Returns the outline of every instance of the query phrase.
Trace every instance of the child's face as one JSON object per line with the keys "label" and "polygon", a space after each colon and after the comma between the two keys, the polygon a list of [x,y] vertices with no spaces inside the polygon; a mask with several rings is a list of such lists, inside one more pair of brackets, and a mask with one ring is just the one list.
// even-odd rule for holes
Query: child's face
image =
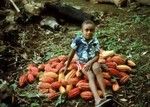
{"label": "child's face", "polygon": [[86,39],[88,40],[92,38],[95,31],[95,26],[91,24],[84,24],[82,27],[82,31],[85,38]]}

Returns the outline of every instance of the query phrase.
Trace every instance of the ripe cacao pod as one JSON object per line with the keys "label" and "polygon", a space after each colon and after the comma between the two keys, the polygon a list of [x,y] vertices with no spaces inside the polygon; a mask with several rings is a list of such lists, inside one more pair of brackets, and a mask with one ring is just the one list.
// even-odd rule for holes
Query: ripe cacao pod
{"label": "ripe cacao pod", "polygon": [[130,72],[132,70],[131,67],[130,67],[127,65],[117,65],[117,69],[124,72]]}
{"label": "ripe cacao pod", "polygon": [[114,68],[115,69],[117,65],[115,62],[107,62],[105,63],[108,67],[109,68]]}
{"label": "ripe cacao pod", "polygon": [[59,92],[62,94],[66,93],[66,91],[64,87],[62,86],[59,87]]}
{"label": "ripe cacao pod", "polygon": [[72,78],[71,77],[68,81],[68,84],[76,85],[79,81],[80,80],[76,77]]}
{"label": "ripe cacao pod", "polygon": [[71,84],[67,85],[66,86],[66,92],[69,92],[73,87],[73,85]]}
{"label": "ripe cacao pod", "polygon": [[42,82],[52,83],[54,80],[54,78],[46,76],[42,76],[42,77],[38,79]]}
{"label": "ripe cacao pod", "polygon": [[127,60],[127,65],[131,67],[135,67],[137,65],[131,60]]}
{"label": "ripe cacao pod", "polygon": [[40,82],[39,83],[37,87],[39,89],[47,89],[51,88],[51,84],[50,83]]}
{"label": "ripe cacao pod", "polygon": [[108,70],[110,74],[110,75],[114,76],[118,76],[119,72],[117,69],[112,68],[108,68]]}
{"label": "ripe cacao pod", "polygon": [[81,83],[77,83],[76,86],[77,87],[81,90],[90,90],[89,83],[79,82]]}
{"label": "ripe cacao pod", "polygon": [[52,92],[47,94],[49,100],[52,100],[58,97],[60,95],[56,92]]}
{"label": "ripe cacao pod", "polygon": [[65,80],[67,81],[71,78],[75,77],[76,73],[76,71],[77,70],[73,69],[65,76]]}
{"label": "ripe cacao pod", "polygon": [[33,83],[35,80],[34,76],[30,73],[27,75],[27,78],[29,83]]}
{"label": "ripe cacao pod", "polygon": [[81,97],[82,98],[85,100],[92,100],[93,99],[93,95],[91,91],[83,91],[83,93],[82,91],[80,95]]}
{"label": "ripe cacao pod", "polygon": [[59,89],[59,88],[61,85],[61,83],[57,81],[52,83],[51,82],[51,87],[54,89]]}
{"label": "ripe cacao pod", "polygon": [[111,60],[119,65],[125,64],[125,59],[120,55],[116,55],[112,57]]}
{"label": "ripe cacao pod", "polygon": [[28,75],[24,74],[20,76],[19,81],[19,86],[22,87],[26,85],[27,83],[27,76]]}
{"label": "ripe cacao pod", "polygon": [[125,76],[128,76],[128,74],[124,72],[119,72],[118,77],[121,78]]}
{"label": "ripe cacao pod", "polygon": [[43,94],[50,92],[49,91],[49,89],[39,89],[39,92]]}
{"label": "ripe cacao pod", "polygon": [[125,75],[127,76],[122,77],[119,82],[122,84],[126,83],[129,79],[129,75]]}
{"label": "ripe cacao pod", "polygon": [[45,72],[44,71],[43,76],[45,76],[53,78],[58,78],[58,75],[54,72]]}
{"label": "ripe cacao pod", "polygon": [[74,88],[68,92],[68,98],[74,98],[78,96],[79,94],[80,96],[80,90],[77,86],[76,88]]}

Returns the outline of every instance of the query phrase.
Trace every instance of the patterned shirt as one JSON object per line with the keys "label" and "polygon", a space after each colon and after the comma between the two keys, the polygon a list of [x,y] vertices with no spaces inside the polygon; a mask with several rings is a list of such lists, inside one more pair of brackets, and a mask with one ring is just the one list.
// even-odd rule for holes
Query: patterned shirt
{"label": "patterned shirt", "polygon": [[93,38],[88,42],[87,43],[83,35],[81,34],[82,35],[77,35],[73,40],[71,44],[71,48],[75,49],[76,50],[76,54],[80,63],[85,63],[87,62],[96,56],[96,53],[99,52],[100,48],[99,42],[95,35],[94,34]]}

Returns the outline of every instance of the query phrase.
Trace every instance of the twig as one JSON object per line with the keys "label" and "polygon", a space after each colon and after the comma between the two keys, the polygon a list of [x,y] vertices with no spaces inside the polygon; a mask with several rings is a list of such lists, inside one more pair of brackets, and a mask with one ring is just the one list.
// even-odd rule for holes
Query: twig
{"label": "twig", "polygon": [[15,1],[11,0],[10,1],[18,13],[20,12],[20,10],[14,2]]}

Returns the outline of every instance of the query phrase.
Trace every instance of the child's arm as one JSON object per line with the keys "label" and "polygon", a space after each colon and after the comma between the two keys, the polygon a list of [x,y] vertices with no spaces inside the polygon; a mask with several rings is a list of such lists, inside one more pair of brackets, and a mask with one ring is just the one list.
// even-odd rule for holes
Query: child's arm
{"label": "child's arm", "polygon": [[71,53],[69,55],[66,65],[64,69],[64,73],[66,73],[67,69],[70,64],[70,63],[72,60],[75,54],[75,49],[72,49]]}

